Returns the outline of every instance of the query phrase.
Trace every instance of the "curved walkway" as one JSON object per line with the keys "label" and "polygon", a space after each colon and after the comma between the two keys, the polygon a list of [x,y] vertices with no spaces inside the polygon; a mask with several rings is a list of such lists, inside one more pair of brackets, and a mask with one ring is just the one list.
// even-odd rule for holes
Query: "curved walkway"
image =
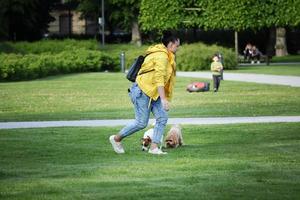
{"label": "curved walkway", "polygon": [[[238,81],[247,82],[251,82],[267,84],[284,85],[286,85],[296,87],[300,87],[300,77],[298,76],[291,76],[271,75],[260,74],[240,73],[230,73],[224,72],[224,80]],[[211,73],[209,72],[177,72],[177,76],[183,77],[204,78],[211,79],[212,77]]]}
{"label": "curved walkway", "polygon": [[[300,122],[300,116],[262,116],[258,117],[220,117],[198,118],[171,118],[168,120],[168,124],[196,125],[221,124],[227,124],[250,123],[268,123],[291,122]],[[88,120],[66,121],[47,121],[25,122],[0,122],[0,129],[7,129],[28,128],[34,128],[57,127],[106,127],[119,126],[123,126],[127,124],[134,119],[122,119],[120,120]],[[151,119],[148,124],[152,124],[155,120]]]}

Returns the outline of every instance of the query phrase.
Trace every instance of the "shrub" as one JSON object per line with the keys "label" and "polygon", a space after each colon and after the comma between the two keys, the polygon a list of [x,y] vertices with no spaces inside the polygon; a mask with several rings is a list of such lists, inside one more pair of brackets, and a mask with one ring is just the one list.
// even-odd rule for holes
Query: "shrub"
{"label": "shrub", "polygon": [[78,50],[63,51],[57,54],[43,53],[38,55],[34,54],[20,55],[22,54],[0,54],[0,80],[25,80],[38,78],[43,77],[50,75],[54,75],[58,74],[78,72],[97,71],[103,71],[107,70],[112,71],[116,71],[119,65],[116,61],[116,59],[111,57],[104,53],[97,51],[81,49],[76,49]]}
{"label": "shrub", "polygon": [[[221,47],[216,45],[208,46],[202,43],[195,43],[193,44],[185,44],[181,46],[178,50],[176,58],[177,70],[186,71],[191,71],[208,70],[210,69],[210,65],[212,61],[212,55],[216,53],[216,52],[220,52],[223,56],[224,60],[224,69],[235,69],[237,66],[237,62],[235,58],[235,55],[233,51],[227,48]],[[124,52],[126,56],[126,68],[128,69],[138,55],[140,55],[144,53],[148,46],[139,47],[129,46],[132,48],[128,49],[122,46]],[[120,50],[117,52],[114,49],[114,53],[119,53],[122,51]],[[118,50],[118,47],[114,48]]]}
{"label": "shrub", "polygon": [[210,65],[212,61],[212,57],[216,52],[220,52],[223,56],[224,60],[224,68],[227,69],[235,69],[237,65],[237,61],[236,61],[234,52],[232,50],[217,46],[217,45],[208,46],[202,43],[195,43],[193,44],[186,44],[182,45],[178,51],[176,58],[177,68],[178,70],[187,71],[209,70],[210,69]]}
{"label": "shrub", "polygon": [[64,40],[44,40],[33,42],[19,42],[15,43],[11,42],[6,42],[0,43],[0,51],[6,53],[32,54],[41,54],[47,52],[54,54],[59,53],[63,51],[78,49],[95,50],[99,50],[99,43],[95,40],[81,40],[68,39]]}
{"label": "shrub", "polygon": [[[111,45],[107,45],[103,48],[99,49],[99,43],[95,40],[81,40],[68,39],[64,40],[44,40],[32,43],[28,42],[16,42],[18,43],[6,42],[0,43],[0,80],[22,80],[33,79],[57,74],[68,73],[92,71],[115,71],[120,69],[120,53],[124,50],[126,61],[126,69],[128,69],[136,57],[144,53],[149,46],[138,47],[134,45],[127,44]],[[202,43],[195,43],[193,44],[185,44],[180,47],[176,57],[177,66],[177,70],[188,71],[208,70],[210,68],[211,58],[214,53],[221,52],[224,57],[224,69],[234,69],[238,65],[233,51],[216,45],[208,46]]]}

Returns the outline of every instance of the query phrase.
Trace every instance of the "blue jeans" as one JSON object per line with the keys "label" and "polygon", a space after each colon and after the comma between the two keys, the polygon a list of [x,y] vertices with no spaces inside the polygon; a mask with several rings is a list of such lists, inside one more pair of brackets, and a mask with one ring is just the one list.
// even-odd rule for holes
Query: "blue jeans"
{"label": "blue jeans", "polygon": [[158,144],[159,144],[162,136],[164,132],[164,129],[167,123],[168,117],[168,116],[167,112],[163,109],[160,97],[155,101],[153,100],[152,99],[150,103],[150,98],[138,87],[137,83],[134,83],[131,88],[129,94],[129,95],[134,106],[135,114],[135,120],[124,127],[119,133],[122,139],[140,130],[145,128],[148,124],[149,120],[150,112],[152,112],[156,120],[152,142]]}

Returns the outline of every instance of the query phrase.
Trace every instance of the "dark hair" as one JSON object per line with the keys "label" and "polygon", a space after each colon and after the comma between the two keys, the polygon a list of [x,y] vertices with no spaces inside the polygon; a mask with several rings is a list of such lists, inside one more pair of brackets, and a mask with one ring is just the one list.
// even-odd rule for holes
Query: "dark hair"
{"label": "dark hair", "polygon": [[167,46],[170,42],[174,42],[173,43],[179,40],[179,38],[174,35],[169,31],[165,31],[164,30],[163,35],[161,39],[161,41],[167,48]]}
{"label": "dark hair", "polygon": [[220,60],[220,54],[219,53],[215,53],[214,55],[213,53],[212,60],[214,57],[218,57]]}

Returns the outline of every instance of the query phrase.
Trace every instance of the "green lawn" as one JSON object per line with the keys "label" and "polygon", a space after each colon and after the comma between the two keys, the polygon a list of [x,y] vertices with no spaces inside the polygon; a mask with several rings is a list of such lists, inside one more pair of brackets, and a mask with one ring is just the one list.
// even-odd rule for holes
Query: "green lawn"
{"label": "green lawn", "polygon": [[[33,81],[18,82],[0,83],[0,121],[12,121],[53,120],[97,119],[111,119],[134,118],[132,105],[127,94],[127,89],[130,85],[122,73],[86,73],[61,76],[55,76]],[[198,117],[221,116],[251,116],[274,115],[300,115],[300,88],[294,87],[250,83],[223,81],[221,84],[220,92],[190,93],[186,92],[186,85],[193,81],[209,81],[211,80],[188,78],[177,78],[174,96],[169,114],[170,117]]]}
{"label": "green lawn", "polygon": [[[274,123],[272,124],[249,124],[227,125],[183,126],[183,134],[186,145],[179,149],[167,150],[169,154],[164,156],[154,156],[141,151],[139,141],[143,133],[139,132],[124,140],[126,155],[115,155],[108,141],[108,136],[119,131],[120,127],[110,128],[49,128],[0,130],[0,199],[134,199],[297,199],[300,194],[300,145],[300,123]],[[127,95],[127,89],[130,84],[121,73],[86,73],[51,77],[33,81],[0,83],[0,121],[93,119],[108,119],[133,118],[132,106]],[[222,81],[220,93],[207,92],[203,93],[186,93],[185,86],[192,81],[206,79],[178,78],[169,117],[243,116],[280,115],[300,115],[300,88],[239,82]]]}
{"label": "green lawn", "polygon": [[[198,126],[183,126],[185,146],[174,150],[167,150],[169,154],[164,156],[154,156],[141,151],[139,141],[143,133],[141,131],[124,140],[126,155],[115,155],[108,141],[109,135],[118,132],[121,127],[107,128],[47,128],[0,130],[0,199],[135,199],[255,199],[299,199],[300,177],[300,123],[266,123],[261,124],[212,125]],[[32,81],[0,83],[0,121],[65,120],[88,119],[108,119],[133,118],[133,110],[127,94],[127,89],[130,84],[121,73],[85,73],[50,77]],[[177,78],[173,101],[169,117],[201,117],[234,116],[300,115],[300,88],[272,85],[226,81],[222,81],[220,92],[188,93],[185,90],[187,84],[193,81],[212,81],[203,79],[185,78]],[[300,65],[289,66],[250,66],[234,71],[242,73],[259,73],[300,76]],[[117,55],[118,53],[111,45],[108,50]],[[131,52],[125,44],[124,51]],[[135,48],[136,52],[144,49]]]}
{"label": "green lawn", "polygon": [[273,124],[253,124],[202,126],[183,126],[183,133],[186,146],[173,150],[167,150],[169,155],[155,156],[141,151],[139,141],[142,136],[142,131],[124,140],[125,155],[116,155],[112,150],[108,140],[109,135],[119,130],[119,128],[55,128],[33,129],[0,130],[0,199],[20,199],[24,200],[41,199],[159,199],[291,199],[298,199],[300,194],[300,137],[299,133],[300,123],[277,123]]}
{"label": "green lawn", "polygon": [[300,64],[282,65],[276,65],[272,64],[268,66],[266,65],[247,65],[239,66],[237,70],[228,70],[225,72],[234,73],[250,73],[261,74],[280,75],[299,76],[300,76]]}
{"label": "green lawn", "polygon": [[274,56],[271,61],[272,62],[300,62],[300,55],[287,55],[289,56],[276,57]]}

